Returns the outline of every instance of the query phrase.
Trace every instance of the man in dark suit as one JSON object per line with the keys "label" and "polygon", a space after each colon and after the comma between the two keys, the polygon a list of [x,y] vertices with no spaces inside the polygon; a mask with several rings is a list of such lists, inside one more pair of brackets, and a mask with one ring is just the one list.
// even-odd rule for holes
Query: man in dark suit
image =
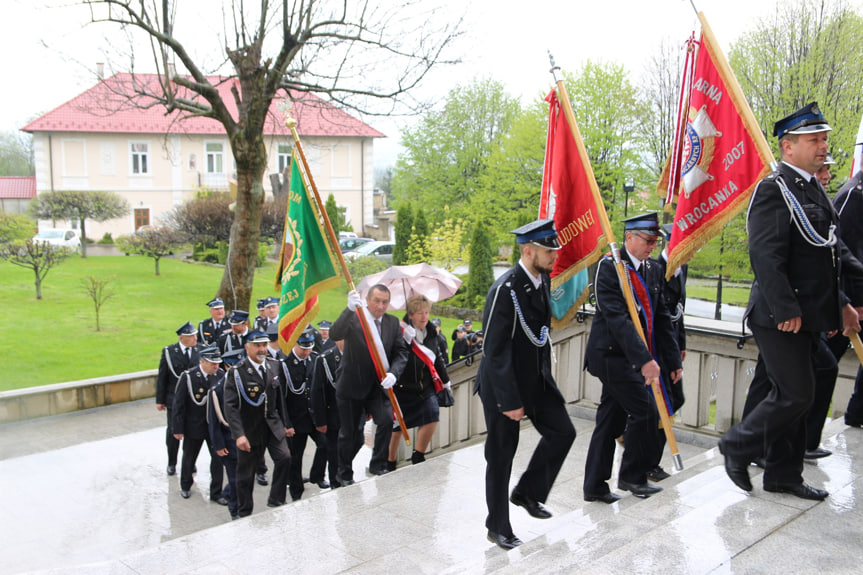
{"label": "man in dark suit", "polygon": [[167,474],[173,476],[176,472],[176,466],[180,443],[174,436],[172,415],[175,390],[180,376],[184,371],[198,364],[199,356],[199,347],[197,341],[197,331],[191,323],[187,322],[177,330],[178,342],[168,346],[162,349],[158,371],[156,395],[156,406],[159,411],[166,411],[167,415],[166,442],[168,457]]}
{"label": "man in dark suit", "polygon": [[210,457],[210,500],[226,506],[229,502],[222,494],[223,470],[222,463],[215,453],[209,434],[207,419],[207,405],[209,389],[225,376],[221,368],[222,359],[217,346],[213,344],[199,350],[200,361],[198,365],[183,372],[179,379],[173,402],[173,429],[175,439],[183,441],[183,453],[180,478],[181,496],[186,499],[190,498],[195,464],[202,446],[206,442]]}
{"label": "man in dark suit", "polygon": [[[330,487],[336,488],[341,486],[337,479],[338,463],[338,436],[340,425],[335,387],[335,383],[341,372],[343,341],[338,341],[330,348],[319,355],[314,364],[310,395],[310,411],[316,430],[325,435],[327,446],[327,459]],[[362,444],[360,442],[353,451],[352,459]]]}
{"label": "man in dark suit", "polygon": [[[368,472],[377,475],[387,474],[388,448],[392,432],[392,406],[386,393],[387,389],[392,388],[405,367],[408,355],[408,348],[402,335],[398,319],[386,313],[390,299],[390,292],[386,286],[378,284],[370,288],[366,298],[366,307],[357,291],[351,291],[348,295],[348,305],[330,329],[331,338],[338,340],[345,339],[345,345],[342,372],[336,383],[340,422],[338,445],[338,482],[344,486],[354,483],[352,464],[358,434],[362,435],[361,420],[365,413],[370,413],[377,428]],[[365,315],[371,331],[368,335],[379,351],[386,374],[383,380],[379,380],[361,324],[356,310]]]}
{"label": "man in dark suit", "polygon": [[821,332],[830,332],[839,329],[859,331],[859,316],[847,297],[839,291],[841,274],[860,277],[860,265],[837,238],[834,226],[839,226],[839,218],[826,194],[814,177],[828,155],[827,132],[831,130],[816,104],[812,103],[775,123],[774,134],[779,140],[782,164],[760,182],[753,193],[747,218],[750,258],[755,278],[745,316],[755,339],[768,376],[773,384],[770,393],[740,422],[723,435],[718,445],[725,458],[725,470],[735,485],[747,491],[752,489],[747,467],[752,460],[766,456],[763,484],[765,491],[788,493],[804,499],[822,500],[828,496],[827,492],[804,483],[802,473],[805,448],[805,416],[813,401],[815,385],[813,358]]}
{"label": "man in dark suit", "polygon": [[[855,258],[863,263],[863,171],[858,171],[846,184],[842,186],[832,202],[840,217],[840,232],[841,238]],[[863,427],[863,365],[858,370],[853,391],[846,408],[844,418],[846,424],[853,427]],[[848,346],[848,339],[841,334],[836,334],[828,343],[838,361]]]}
{"label": "man in dark suit", "polygon": [[228,371],[224,392],[224,416],[229,425],[238,451],[237,470],[238,516],[242,517],[250,515],[253,509],[252,495],[256,468],[264,452],[268,451],[274,463],[273,477],[268,502],[268,507],[276,507],[284,504],[290,458],[290,454],[286,442],[286,429],[284,423],[284,404],[279,383],[281,367],[277,361],[268,358],[267,349],[268,335],[262,332],[250,332],[246,337],[246,357]]}
{"label": "man in dark suit", "polygon": [[208,345],[213,343],[217,343],[221,335],[229,329],[225,316],[224,302],[221,298],[217,297],[207,303],[211,317],[199,323],[198,332],[198,338],[202,345]]}
{"label": "man in dark suit", "polygon": [[[686,333],[683,319],[686,297],[686,282],[688,274],[688,265],[684,264],[675,270],[670,279],[665,280],[663,288],[663,297],[665,305],[671,317],[672,327],[681,357],[681,363],[686,359]],[[673,384],[669,373],[662,372],[663,381],[670,398],[672,412],[676,413],[685,402],[682,379]],[[652,481],[662,481],[670,476],[659,464],[667,440],[663,429],[657,428],[657,435],[658,446],[655,464],[648,472],[648,478]],[[668,262],[668,253],[667,246],[655,260],[661,271],[661,276],[665,279]],[[674,224],[664,224],[659,228],[666,243],[670,242]]]}
{"label": "man in dark suit", "polygon": [[[514,230],[521,252],[520,262],[495,281],[487,295],[483,318],[485,332],[484,355],[479,367],[474,392],[480,394],[487,430],[485,449],[486,468],[485,486],[488,515],[485,521],[488,539],[504,549],[510,549],[523,543],[512,531],[509,514],[509,502],[525,508],[534,518],[548,518],[552,515],[543,505],[575,437],[575,430],[565,408],[565,402],[551,374],[551,343],[548,333],[551,318],[549,277],[559,246],[553,220],[538,220]],[[514,455],[518,444],[520,421],[528,417],[542,437],[526,469],[510,496],[508,489]]]}
{"label": "man in dark suit", "polygon": [[608,487],[613,465],[616,438],[623,434],[625,447],[618,476],[618,488],[632,492],[636,497],[648,497],[662,490],[647,483],[647,473],[658,463],[657,412],[649,384],[665,373],[670,377],[666,387],[678,384],[682,371],[681,357],[663,296],[664,280],[661,268],[649,257],[657,242],[660,231],[656,212],[625,219],[624,246],[620,253],[639,313],[640,326],[650,345],[643,340],[631,318],[613,258],[607,255],[598,263],[595,282],[596,310],[585,352],[585,368],[602,382],[602,392],[585,464],[585,475],[583,489],[585,501],[601,501],[609,504],[619,499]]}

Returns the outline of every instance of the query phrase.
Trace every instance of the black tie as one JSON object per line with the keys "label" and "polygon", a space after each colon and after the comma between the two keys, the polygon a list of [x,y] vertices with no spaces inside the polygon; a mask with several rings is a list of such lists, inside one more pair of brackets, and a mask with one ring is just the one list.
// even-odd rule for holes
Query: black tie
{"label": "black tie", "polygon": [[187,362],[191,362],[191,349],[187,347],[185,351],[185,355],[187,360]]}
{"label": "black tie", "polygon": [[260,367],[260,374],[263,381],[266,381],[266,371],[265,366],[263,363]]}

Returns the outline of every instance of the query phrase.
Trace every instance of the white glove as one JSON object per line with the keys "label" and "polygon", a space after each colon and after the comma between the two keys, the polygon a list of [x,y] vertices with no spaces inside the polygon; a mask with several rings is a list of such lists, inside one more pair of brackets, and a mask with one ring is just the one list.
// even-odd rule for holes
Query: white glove
{"label": "white glove", "polygon": [[444,389],[451,390],[451,385],[452,385],[450,381],[447,382],[443,384],[443,386]]}
{"label": "white glove", "polygon": [[382,387],[386,390],[391,389],[395,385],[396,381],[396,377],[390,373],[386,373],[385,378],[381,382]]}
{"label": "white glove", "polygon": [[415,328],[407,324],[402,323],[403,331],[403,337],[409,346],[416,336],[416,332]]}
{"label": "white glove", "polygon": [[357,308],[362,307],[363,302],[361,297],[359,293],[355,290],[351,290],[348,294],[347,307],[351,312],[356,311]]}

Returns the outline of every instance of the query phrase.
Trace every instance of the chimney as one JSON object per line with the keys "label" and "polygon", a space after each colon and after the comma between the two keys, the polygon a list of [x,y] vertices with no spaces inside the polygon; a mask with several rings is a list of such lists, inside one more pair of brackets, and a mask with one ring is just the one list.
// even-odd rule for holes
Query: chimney
{"label": "chimney", "polygon": [[96,62],[96,69],[97,79],[101,82],[104,78],[104,63],[100,62]]}

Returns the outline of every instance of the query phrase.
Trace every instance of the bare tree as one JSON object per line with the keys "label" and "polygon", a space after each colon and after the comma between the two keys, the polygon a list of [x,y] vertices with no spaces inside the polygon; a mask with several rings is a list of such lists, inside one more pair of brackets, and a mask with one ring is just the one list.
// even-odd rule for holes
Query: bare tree
{"label": "bare tree", "polygon": [[116,240],[119,249],[128,253],[135,253],[154,259],[156,276],[160,276],[160,259],[171,254],[186,241],[187,235],[169,227],[163,227],[149,230],[141,230],[130,236],[122,236]]}
{"label": "bare tree", "polygon": [[641,119],[639,128],[645,145],[647,166],[658,180],[664,165],[670,153],[676,121],[685,46],[682,38],[679,43],[664,38],[650,58],[639,83],[639,97],[647,109]]}
{"label": "bare tree", "polygon": [[[423,0],[401,2],[314,0],[261,0],[257,3],[238,0],[224,0],[222,7],[224,35],[220,39],[236,83],[232,88],[233,103],[223,100],[215,83],[227,79],[210,77],[204,65],[213,53],[197,58],[193,56],[193,43],[213,39],[201,33],[200,18],[187,3],[168,0],[81,0],[91,10],[91,21],[120,25],[127,33],[142,32],[148,37],[160,80],[155,90],[140,82],[133,86],[139,101],[166,106],[166,110],[215,119],[222,125],[228,137],[236,164],[238,190],[228,260],[219,291],[229,308],[247,309],[251,296],[264,195],[263,178],[267,166],[264,127],[272,101],[279,94],[310,92],[325,95],[331,102],[366,113],[388,113],[417,107],[410,94],[434,67],[447,62],[446,51],[459,33],[460,21],[450,25]],[[187,71],[187,75],[173,72],[175,63]],[[376,108],[374,102],[386,102],[385,109]],[[210,14],[219,9],[208,4]]]}
{"label": "bare tree", "polygon": [[14,242],[0,245],[0,260],[5,260],[15,265],[31,269],[35,274],[36,300],[42,300],[42,282],[51,268],[60,263],[72,253],[68,248],[54,246],[46,242],[30,240]]}
{"label": "bare tree", "polygon": [[93,300],[96,317],[96,332],[101,331],[100,326],[100,313],[102,307],[115,293],[109,286],[111,280],[108,278],[100,278],[93,276],[87,276],[81,281],[87,295]]}

